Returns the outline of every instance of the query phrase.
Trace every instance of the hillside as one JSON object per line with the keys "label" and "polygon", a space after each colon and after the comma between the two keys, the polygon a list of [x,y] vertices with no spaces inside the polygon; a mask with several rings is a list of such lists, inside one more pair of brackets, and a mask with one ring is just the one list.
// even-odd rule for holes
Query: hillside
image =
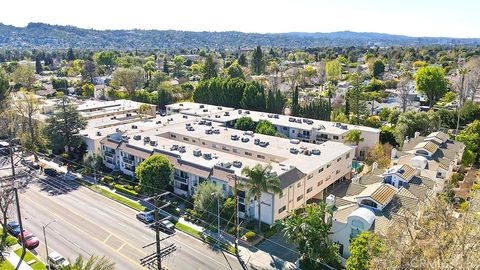
{"label": "hillside", "polygon": [[325,46],[368,46],[372,45],[387,46],[412,46],[435,45],[480,45],[480,39],[465,39],[434,37],[425,37],[421,38],[377,33],[362,33],[346,31],[327,33],[303,33],[299,32],[275,34],[265,34],[234,32],[198,32],[167,30],[104,30],[84,29],[71,26],[63,26],[38,23],[31,23],[24,27],[17,27],[0,24],[0,48],[14,48],[18,49],[31,48],[61,49],[65,48],[98,49],[169,49],[182,48],[186,49],[195,48],[248,48],[258,45],[265,47],[274,47],[297,48]]}

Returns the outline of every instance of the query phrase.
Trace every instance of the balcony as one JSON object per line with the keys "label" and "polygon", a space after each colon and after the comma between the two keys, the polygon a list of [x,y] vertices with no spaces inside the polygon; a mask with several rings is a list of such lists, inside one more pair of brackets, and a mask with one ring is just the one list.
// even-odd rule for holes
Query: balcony
{"label": "balcony", "polygon": [[183,177],[179,175],[174,174],[174,180],[179,181],[177,182],[185,183],[185,185],[188,181],[189,180],[188,177]]}
{"label": "balcony", "polygon": [[108,163],[114,165],[115,165],[115,163],[113,159],[113,158],[107,156],[104,160]]}
{"label": "balcony", "polygon": [[105,151],[104,154],[105,156],[113,158],[114,156],[114,152]]}
{"label": "balcony", "polygon": [[127,164],[133,165],[134,163],[134,159],[130,159],[126,157],[123,157],[123,162]]}
{"label": "balcony", "polygon": [[130,166],[126,165],[125,164],[124,169],[130,171],[131,172],[135,172],[135,167],[134,166]]}
{"label": "balcony", "polygon": [[306,135],[301,133],[298,133],[297,136],[297,138],[304,139],[310,139],[310,135]]}

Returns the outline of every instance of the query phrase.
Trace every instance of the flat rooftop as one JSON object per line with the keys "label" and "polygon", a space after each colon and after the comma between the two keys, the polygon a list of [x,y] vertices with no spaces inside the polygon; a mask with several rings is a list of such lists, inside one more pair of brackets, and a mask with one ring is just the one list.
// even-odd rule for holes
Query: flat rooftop
{"label": "flat rooftop", "polygon": [[294,128],[309,131],[313,129],[318,129],[325,133],[336,135],[341,135],[348,132],[350,130],[357,130],[375,133],[380,133],[379,129],[361,126],[346,124],[339,124],[334,122],[310,119],[306,118],[288,116],[284,115],[238,109],[239,110],[215,113],[204,117],[204,119],[221,123],[225,123],[236,120],[242,117],[250,117],[253,121],[257,122],[261,120],[269,120],[273,125]]}

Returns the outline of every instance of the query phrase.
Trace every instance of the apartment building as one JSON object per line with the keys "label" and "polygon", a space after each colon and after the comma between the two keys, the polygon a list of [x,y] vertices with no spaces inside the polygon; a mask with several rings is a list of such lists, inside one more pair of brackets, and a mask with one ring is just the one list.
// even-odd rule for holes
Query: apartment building
{"label": "apartment building", "polygon": [[261,120],[267,120],[271,122],[277,132],[289,138],[316,144],[320,144],[326,141],[332,141],[345,143],[346,135],[352,130],[359,130],[362,135],[363,141],[359,143],[357,152],[359,158],[365,157],[369,149],[379,142],[379,137],[380,133],[379,129],[362,126],[331,122],[276,114],[254,111],[238,109],[234,110],[215,113],[207,115],[203,119],[219,123],[227,127],[234,127],[236,120],[243,117],[250,117],[253,121],[258,122]]}
{"label": "apartment building", "polygon": [[[271,173],[276,174],[281,182],[282,194],[263,193],[261,197],[261,220],[269,225],[283,218],[291,211],[304,205],[311,198],[323,198],[323,190],[336,181],[350,178],[355,148],[338,142],[328,141],[319,145],[297,140],[269,136],[231,129],[220,124],[197,117],[178,115],[176,119],[165,125],[158,125],[154,128],[140,131],[124,130],[119,129],[103,138],[100,142],[104,164],[110,168],[120,170],[127,175],[133,175],[137,165],[149,156],[159,154],[169,159],[175,170],[172,181],[175,193],[185,196],[190,196],[194,194],[198,185],[204,181],[210,181],[221,186],[226,196],[232,195],[234,176],[240,181],[245,180],[242,168],[270,164],[272,168]],[[258,219],[258,208],[255,201],[246,201],[245,192],[240,192],[240,204],[239,208],[241,215]],[[167,119],[175,115],[168,115]]]}

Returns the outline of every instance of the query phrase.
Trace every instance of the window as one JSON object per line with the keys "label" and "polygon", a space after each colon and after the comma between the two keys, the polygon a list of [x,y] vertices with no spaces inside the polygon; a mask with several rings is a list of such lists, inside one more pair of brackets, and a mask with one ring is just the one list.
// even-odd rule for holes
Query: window
{"label": "window", "polygon": [[338,140],[340,138],[337,136],[333,136],[334,141],[335,140]]}
{"label": "window", "polygon": [[265,159],[265,156],[261,155],[257,155],[257,158],[264,159]]}
{"label": "window", "polygon": [[359,152],[359,156],[361,157],[365,157],[365,152],[366,151],[362,150]]}
{"label": "window", "polygon": [[252,153],[248,152],[245,152],[245,155],[248,156],[252,156]]}
{"label": "window", "polygon": [[313,174],[309,174],[307,177],[307,180],[312,178],[313,176]]}
{"label": "window", "polygon": [[328,175],[326,179],[327,181],[331,179],[331,175],[330,175],[329,176]]}
{"label": "window", "polygon": [[337,162],[340,162],[342,158],[340,156],[337,160]]}
{"label": "window", "polygon": [[286,206],[284,206],[280,208],[279,207],[278,212],[279,214],[286,210]]}
{"label": "window", "polygon": [[364,230],[364,223],[356,219],[353,219],[352,222],[352,227],[353,227]]}
{"label": "window", "polygon": [[330,164],[328,164],[327,167],[328,168],[332,165]]}
{"label": "window", "polygon": [[283,130],[287,130],[288,128],[287,127],[283,127]]}
{"label": "window", "polygon": [[297,183],[297,187],[301,187],[302,186],[302,182],[298,182],[300,183]]}
{"label": "window", "polygon": [[324,168],[320,168],[318,171],[318,173],[319,173],[323,172]]}
{"label": "window", "polygon": [[176,138],[176,135],[172,134],[171,135],[170,134],[171,138]]}
{"label": "window", "polygon": [[234,148],[231,150],[235,153],[238,153],[238,149]]}
{"label": "window", "polygon": [[206,145],[206,143],[204,142],[202,142],[202,145]]}
{"label": "window", "polygon": [[340,170],[336,170],[336,174],[339,174],[340,172]]}
{"label": "window", "polygon": [[226,151],[230,151],[228,147],[224,146],[222,146],[222,150]]}
{"label": "window", "polygon": [[349,159],[350,157],[350,153],[347,153],[346,155],[346,159]]}
{"label": "window", "polygon": [[217,148],[216,144],[212,144],[213,149],[214,148]]}
{"label": "window", "polygon": [[303,195],[301,195],[297,197],[297,202],[303,199]]}
{"label": "window", "polygon": [[189,141],[189,138],[185,137],[183,137],[184,142],[185,141]]}
{"label": "window", "polygon": [[194,139],[192,139],[192,143],[196,143],[196,140]]}
{"label": "window", "polygon": [[295,133],[295,130],[292,130],[292,133]]}
{"label": "window", "polygon": [[361,204],[375,208],[377,208],[377,203],[373,201],[366,199],[365,199],[361,201]]}
{"label": "window", "polygon": [[319,186],[323,184],[323,180],[320,180],[317,184],[317,186]]}
{"label": "window", "polygon": [[313,189],[313,187],[311,187],[307,189],[306,193],[310,193]]}

